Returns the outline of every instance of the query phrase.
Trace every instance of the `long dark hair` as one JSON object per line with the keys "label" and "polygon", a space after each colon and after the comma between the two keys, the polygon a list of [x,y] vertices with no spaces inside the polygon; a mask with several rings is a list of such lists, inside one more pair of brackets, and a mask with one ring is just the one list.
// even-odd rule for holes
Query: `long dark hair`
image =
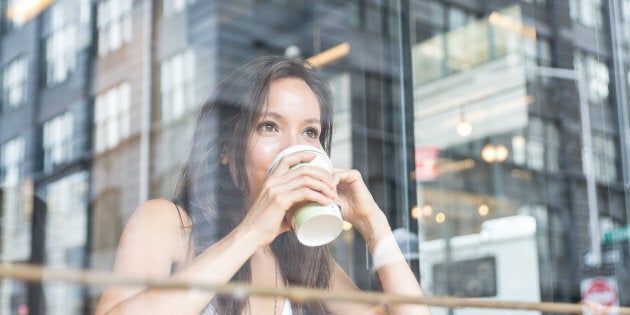
{"label": "long dark hair", "polygon": [[[244,201],[249,191],[244,159],[246,146],[255,125],[263,111],[271,83],[282,78],[297,78],[303,80],[312,90],[319,100],[322,128],[319,139],[324,149],[329,153],[333,120],[332,97],[330,87],[324,76],[304,61],[272,56],[254,58],[238,68],[220,82],[214,93],[201,109],[194,132],[190,154],[181,174],[176,193],[176,202],[180,204],[191,219],[190,245],[196,256],[234,229],[243,219],[247,212]],[[328,288],[333,270],[332,251],[330,245],[318,247],[306,247],[299,243],[294,233],[288,232],[277,237],[270,246],[278,259],[281,272],[289,284],[314,288]],[[218,314],[240,314],[249,301],[228,296],[218,295],[210,302]],[[294,314],[327,314],[327,310],[321,301],[293,304]],[[232,281],[252,281],[249,259],[233,277]],[[226,165],[220,161],[226,158],[233,162]]]}

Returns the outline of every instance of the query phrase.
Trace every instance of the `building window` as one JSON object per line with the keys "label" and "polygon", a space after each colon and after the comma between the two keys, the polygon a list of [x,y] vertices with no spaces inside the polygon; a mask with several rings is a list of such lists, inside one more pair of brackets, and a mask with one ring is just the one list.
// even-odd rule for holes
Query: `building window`
{"label": "building window", "polygon": [[583,70],[583,75],[587,85],[588,100],[593,104],[604,104],[608,102],[610,78],[608,66],[606,65],[605,61],[599,60],[594,56],[577,53],[574,57],[574,61],[577,69],[577,64],[579,64]]}
{"label": "building window", "polygon": [[96,152],[101,152],[116,147],[120,142],[128,137],[130,133],[130,110],[131,96],[129,84],[125,82],[106,91],[96,97],[95,106],[95,148]]}
{"label": "building window", "polygon": [[570,14],[573,20],[579,22],[584,25],[590,27],[601,27],[603,24],[602,18],[603,20],[602,1],[600,0],[570,0]]}
{"label": "building window", "polygon": [[527,165],[530,169],[539,170],[544,170],[544,124],[542,119],[538,118],[530,117],[526,146]]}
{"label": "building window", "polygon": [[18,107],[26,101],[27,93],[28,71],[28,60],[24,55],[14,60],[5,67],[3,74],[2,111],[8,111]]}
{"label": "building window", "polygon": [[64,10],[63,3],[61,3],[52,7],[51,14],[51,33],[46,40],[46,48],[45,52],[46,60],[46,81],[48,85],[53,85],[65,81],[76,66],[76,38],[77,36],[76,27],[65,15],[67,10]]}
{"label": "building window", "polygon": [[[50,267],[63,268],[79,268],[84,267],[85,249],[87,238],[87,226],[88,222],[87,211],[88,183],[88,174],[85,170],[62,178],[48,185],[46,191],[47,212],[46,217],[45,240],[45,264]],[[78,285],[70,285],[63,283],[45,283],[44,290],[46,309],[46,314],[80,314],[83,302],[83,294],[82,287]]]}
{"label": "building window", "polygon": [[16,29],[20,28],[26,21],[22,18],[15,14],[13,10],[14,10],[19,1],[20,0],[7,0],[5,5],[6,11],[6,18],[3,18],[4,25],[3,32],[9,32]]}
{"label": "building window", "polygon": [[97,19],[98,37],[98,52],[99,56],[103,56],[110,52],[118,49],[125,43],[131,42],[131,19],[132,5],[133,1],[117,0],[101,0],[98,5],[98,15]]}
{"label": "building window", "polygon": [[464,10],[456,7],[449,7],[447,13],[448,11],[447,20],[447,30],[455,30],[475,22],[476,20],[475,15]]}
{"label": "building window", "polygon": [[67,112],[50,120],[44,124],[43,138],[44,158],[44,171],[51,171],[56,166],[70,161],[73,157],[73,144],[74,134],[73,115],[69,112]]}
{"label": "building window", "polygon": [[161,91],[162,113],[162,120],[166,122],[173,121],[183,116],[184,113],[195,106],[194,80],[195,78],[195,58],[194,51],[189,49],[178,54],[162,62],[161,71]]}
{"label": "building window", "polygon": [[559,153],[560,149],[560,136],[558,128],[555,124],[547,123],[545,129],[546,127],[546,144],[545,148],[546,166],[547,170],[553,172],[558,172],[560,169],[559,161],[560,159]]}
{"label": "building window", "polygon": [[621,5],[621,22],[622,26],[620,29],[622,38],[629,38],[630,36],[630,0],[622,0]]}
{"label": "building window", "polygon": [[559,133],[557,127],[553,124],[538,117],[530,117],[529,125],[524,135],[518,134],[512,137],[512,158],[514,163],[518,165],[526,165],[529,169],[541,171],[545,169],[549,171],[559,171],[558,155],[560,144]]}
{"label": "building window", "polygon": [[593,134],[592,139],[593,172],[596,180],[606,183],[611,183],[617,180],[617,153],[615,149],[615,143],[614,138],[609,135]]}
{"label": "building window", "polygon": [[526,66],[532,70],[526,71],[527,80],[531,82],[538,82],[544,86],[548,86],[552,78],[549,76],[539,75],[535,69],[539,66],[544,67],[552,67],[551,46],[548,40],[543,38],[537,38],[533,39],[529,38],[524,38],[522,42]]}
{"label": "building window", "polygon": [[79,23],[83,25],[89,25],[91,18],[91,0],[78,0],[79,2]]}
{"label": "building window", "polygon": [[21,137],[17,137],[5,143],[0,146],[0,186],[13,186],[17,185],[24,172],[25,146],[24,139]]}
{"label": "building window", "polygon": [[183,12],[186,9],[187,5],[193,4],[197,0],[164,0],[162,1],[163,9],[162,13],[164,17],[169,17],[176,14]]}

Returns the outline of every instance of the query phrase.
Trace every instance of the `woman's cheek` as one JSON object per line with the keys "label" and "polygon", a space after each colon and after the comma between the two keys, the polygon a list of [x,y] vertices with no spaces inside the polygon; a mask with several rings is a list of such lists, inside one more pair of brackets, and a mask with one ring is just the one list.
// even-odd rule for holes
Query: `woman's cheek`
{"label": "woman's cheek", "polygon": [[267,175],[267,171],[271,164],[276,154],[279,152],[277,143],[265,141],[257,141],[255,146],[249,151],[248,162],[246,167],[248,179],[250,183],[250,191],[257,193],[260,191],[262,185],[266,179]]}

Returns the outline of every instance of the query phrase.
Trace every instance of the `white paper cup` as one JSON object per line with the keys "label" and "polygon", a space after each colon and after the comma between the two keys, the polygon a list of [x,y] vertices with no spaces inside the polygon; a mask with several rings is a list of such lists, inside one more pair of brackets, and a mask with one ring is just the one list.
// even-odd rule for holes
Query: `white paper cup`
{"label": "white paper cup", "polygon": [[[339,207],[335,204],[324,206],[318,203],[310,202],[295,210],[287,212],[287,217],[299,241],[306,246],[320,246],[328,243],[334,240],[341,232],[343,227],[343,223]],[[333,168],[332,162],[326,153],[315,147],[308,145],[297,145],[288,148],[280,152],[274,159],[267,174],[269,175],[275,168],[279,162],[284,156],[301,151],[307,151],[316,153],[317,155],[312,161],[295,165],[290,168],[292,169],[306,165],[318,166],[323,168],[332,174]]]}

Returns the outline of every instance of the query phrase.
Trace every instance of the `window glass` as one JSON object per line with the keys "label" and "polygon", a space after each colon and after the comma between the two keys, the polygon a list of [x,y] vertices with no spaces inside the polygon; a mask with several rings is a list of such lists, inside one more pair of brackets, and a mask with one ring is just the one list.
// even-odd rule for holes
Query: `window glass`
{"label": "window glass", "polygon": [[28,59],[24,56],[22,56],[10,62],[4,69],[3,73],[2,106],[2,111],[8,111],[18,107],[24,103],[27,97],[28,75]]}
{"label": "window glass", "polygon": [[98,96],[95,101],[95,118],[94,122],[95,146],[96,151],[99,152],[116,147],[120,142],[129,137],[131,128],[130,117],[131,94],[129,83],[122,83],[107,90]]}
{"label": "window glass", "polygon": [[582,53],[576,53],[574,62],[579,63],[584,73],[584,77],[587,83],[588,98],[591,103],[599,105],[607,103],[609,94],[609,88],[610,80],[609,71],[606,63],[591,55],[585,55]]}
{"label": "window glass", "polygon": [[[18,136],[0,145],[0,206],[1,212],[0,221],[2,237],[0,241],[0,256],[3,262],[26,262],[30,259],[32,252],[32,203],[30,199],[32,195],[32,181],[22,181],[25,175],[25,142],[23,137]],[[26,283],[11,279],[3,279],[0,283],[0,296],[5,302],[0,305],[0,311],[8,314],[13,311],[28,309]]]}
{"label": "window glass", "polygon": [[[375,0],[246,0],[224,1],[172,0],[83,0],[1,1],[0,54],[0,274],[14,263],[42,267],[43,280],[12,276],[0,280],[0,314],[104,314],[112,306],[150,299],[141,308],[148,313],[255,314],[306,314],[421,313],[403,310],[367,292],[395,294],[417,282],[426,296],[454,296],[495,301],[571,303],[582,311],[581,300],[616,297],[612,304],[630,307],[630,161],[630,0],[379,1]],[[341,209],[342,220],[335,220],[338,236],[325,247],[310,247],[298,241],[299,227],[290,217],[311,198]],[[100,282],[117,276],[213,283],[243,282],[236,292],[207,296],[202,286],[176,292],[182,299],[157,290],[127,292]],[[287,157],[279,170],[268,171],[277,152],[297,143],[326,148],[340,184],[326,194],[328,177],[319,171],[295,166]],[[296,287],[327,287],[337,298],[355,294],[375,301],[345,308],[327,299],[309,301]],[[433,315],[515,314],[515,310],[477,309],[459,306],[430,308]],[[306,60],[309,66],[280,69],[263,62],[249,68],[238,68],[254,58],[271,55],[284,59],[282,64]],[[47,268],[115,273],[58,281]],[[274,219],[273,232],[285,232],[259,246],[258,226]],[[248,286],[299,295],[292,298],[248,295]],[[619,294],[600,294],[598,282],[603,281]],[[302,81],[289,79],[314,70],[321,74]],[[523,313],[552,314],[558,310],[540,309]],[[346,200],[356,194],[362,197],[355,204]],[[121,302],[119,292],[134,297]],[[275,205],[258,207],[262,199]],[[385,269],[405,277],[389,277]],[[274,70],[274,79],[262,74]]]}
{"label": "window glass", "polygon": [[193,4],[197,1],[195,0],[162,0],[162,12],[163,16],[168,17],[182,12],[186,9],[187,5]]}
{"label": "window glass", "polygon": [[84,25],[89,25],[90,23],[92,13],[91,10],[91,0],[78,0],[79,4],[79,22]]}
{"label": "window glass", "polygon": [[4,186],[9,186],[16,185],[20,179],[24,174],[25,145],[23,137],[17,137],[3,144],[0,149],[0,183]]}
{"label": "window glass", "polygon": [[601,0],[571,0],[570,3],[571,16],[575,22],[577,21],[586,26],[591,27],[598,27],[602,25],[603,14],[602,9],[602,4]]}
{"label": "window glass", "polygon": [[50,171],[56,166],[70,161],[73,157],[73,151],[75,130],[74,129],[74,120],[72,114],[68,112],[54,118],[44,124],[43,137],[44,159],[44,171]]}
{"label": "window glass", "polygon": [[[46,256],[45,264],[59,268],[80,268],[84,265],[87,234],[87,204],[88,180],[86,172],[79,172],[67,176],[48,185],[46,192],[47,213],[46,220],[46,246],[45,250]],[[78,285],[70,285],[62,283],[45,283],[44,288],[44,295],[46,299],[45,309],[47,314],[80,314],[82,307],[82,287]],[[66,233],[69,229],[73,233]]]}
{"label": "window glass", "polygon": [[194,93],[193,84],[195,77],[195,56],[193,50],[185,50],[162,62],[161,73],[162,116],[162,120],[166,122],[172,121],[182,117],[186,111],[194,107],[196,102]]}
{"label": "window glass", "polygon": [[617,155],[615,147],[615,139],[609,136],[607,137],[600,134],[593,134],[592,138],[593,148],[593,170],[595,178],[600,181],[608,183],[611,183],[617,180]]}
{"label": "window glass", "polygon": [[76,25],[68,18],[69,14],[68,9],[69,3],[61,2],[51,7],[51,16],[50,21],[51,33],[45,41],[46,81],[47,85],[53,85],[65,81],[74,70],[76,66],[77,42],[77,38]]}
{"label": "window glass", "polygon": [[[496,298],[511,295],[515,298],[542,301],[557,300],[561,280],[569,274],[562,267],[571,260],[568,249],[579,242],[583,257],[580,264],[582,270],[600,270],[617,263],[601,258],[599,267],[594,267],[591,255],[605,255],[613,252],[612,247],[627,243],[621,239],[607,245],[605,240],[625,228],[599,224],[601,210],[613,212],[624,218],[628,202],[621,190],[613,188],[620,180],[620,132],[627,132],[627,119],[614,113],[619,109],[627,108],[627,101],[613,97],[613,73],[627,73],[627,64],[617,68],[611,61],[615,58],[603,53],[608,32],[605,28],[609,8],[600,1],[574,0],[567,7],[557,2],[532,1],[495,8],[467,22],[458,29],[436,27],[419,17],[416,22],[411,54],[413,71],[415,170],[417,204],[410,212],[418,224],[420,264],[423,287],[433,294]],[[565,26],[577,33],[571,49],[549,33],[544,19],[560,12],[573,19],[573,25]],[[511,248],[519,247],[520,262],[529,261],[507,278],[495,272],[512,256]],[[580,242],[564,234],[570,224],[581,224],[584,228],[570,232],[591,241]],[[455,22],[465,20],[461,8],[449,10],[448,19]],[[566,185],[566,171],[574,172],[579,188]],[[601,194],[605,191],[620,197],[618,204]],[[446,314],[460,310],[432,308],[435,314]],[[587,152],[592,154],[592,170],[587,167]],[[565,216],[578,214],[582,216],[582,220],[571,220]],[[514,279],[519,282],[519,289],[511,290]],[[581,278],[584,283],[593,277],[590,273]],[[620,47],[628,47],[628,42],[621,39]],[[457,67],[467,60],[469,67]],[[565,60],[563,54],[576,57]],[[446,45],[441,44],[440,38],[446,39]],[[462,275],[453,270],[464,270]]]}
{"label": "window glass", "polygon": [[131,19],[132,1],[108,0],[101,0],[98,4],[98,28],[98,55],[105,56],[108,52],[117,50],[123,44],[131,41]]}
{"label": "window glass", "polygon": [[20,12],[17,5],[19,2],[19,0],[6,0],[3,6],[3,11],[7,11],[6,12],[8,18],[2,20],[4,27],[3,32],[7,32],[15,29],[19,29],[26,21],[23,16]]}

